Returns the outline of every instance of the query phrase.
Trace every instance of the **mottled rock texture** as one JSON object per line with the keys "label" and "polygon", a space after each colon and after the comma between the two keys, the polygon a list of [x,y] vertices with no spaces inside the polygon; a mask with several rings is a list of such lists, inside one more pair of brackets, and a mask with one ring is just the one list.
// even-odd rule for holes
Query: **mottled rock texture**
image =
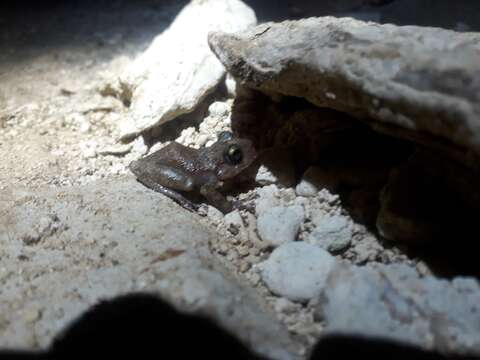
{"label": "mottled rock texture", "polygon": [[129,177],[81,186],[55,190],[47,189],[34,192],[14,192],[1,196],[0,238],[2,265],[0,272],[2,295],[0,306],[0,323],[9,325],[0,327],[0,345],[4,348],[42,348],[50,344],[52,338],[72,320],[101,299],[109,299],[126,293],[144,292],[162,296],[183,311],[195,311],[208,315],[233,332],[256,350],[273,358],[296,359],[291,351],[292,343],[285,328],[271,317],[254,290],[243,285],[229,274],[225,268],[215,260],[208,247],[209,239],[216,235],[208,228],[201,224],[194,215],[186,212],[167,198],[147,189]]}
{"label": "mottled rock texture", "polygon": [[480,35],[473,33],[459,33],[442,29],[411,26],[380,25],[347,18],[322,17],[276,23],[268,23],[234,34],[214,32],[209,35],[209,45],[220,60],[239,83],[266,93],[301,97],[318,106],[336,109],[368,121],[377,130],[419,142],[440,150],[472,166],[478,165],[476,156],[480,154],[480,41]]}

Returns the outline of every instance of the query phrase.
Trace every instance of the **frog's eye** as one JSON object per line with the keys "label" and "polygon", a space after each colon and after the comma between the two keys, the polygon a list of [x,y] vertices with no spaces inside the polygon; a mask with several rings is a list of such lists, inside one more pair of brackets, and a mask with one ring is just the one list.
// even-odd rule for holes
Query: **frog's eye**
{"label": "frog's eye", "polygon": [[231,140],[233,138],[233,134],[231,132],[227,131],[223,131],[219,133],[217,137],[219,142],[225,142]]}
{"label": "frog's eye", "polygon": [[226,162],[232,165],[236,165],[240,163],[242,161],[243,157],[242,149],[238,145],[234,144],[232,144],[225,149],[224,154],[224,158]]}

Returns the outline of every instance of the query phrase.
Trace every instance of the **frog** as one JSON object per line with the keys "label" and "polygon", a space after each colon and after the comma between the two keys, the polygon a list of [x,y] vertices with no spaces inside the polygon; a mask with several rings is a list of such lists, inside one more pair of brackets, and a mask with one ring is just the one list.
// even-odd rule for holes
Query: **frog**
{"label": "frog", "polygon": [[233,182],[252,165],[258,156],[251,140],[244,138],[236,138],[230,131],[223,131],[217,135],[217,140],[213,145],[197,149],[185,146],[177,142],[172,142],[148,156],[131,162],[129,166],[130,171],[135,175],[138,181],[147,187],[170,198],[188,210],[193,211],[198,211],[200,205],[189,200],[185,197],[185,193],[198,193],[216,208],[225,214],[233,210],[238,204],[227,199],[219,190],[226,184]]}

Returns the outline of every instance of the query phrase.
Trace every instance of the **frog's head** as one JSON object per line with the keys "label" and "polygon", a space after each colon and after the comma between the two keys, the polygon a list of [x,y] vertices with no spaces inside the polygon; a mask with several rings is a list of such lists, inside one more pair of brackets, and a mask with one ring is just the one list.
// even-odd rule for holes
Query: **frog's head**
{"label": "frog's head", "polygon": [[217,158],[217,166],[216,170],[217,178],[222,181],[233,179],[239,174],[250,166],[255,160],[257,156],[257,153],[251,141],[247,139],[238,138],[234,138],[230,132],[223,132],[219,134],[217,143],[212,146],[216,148]]}

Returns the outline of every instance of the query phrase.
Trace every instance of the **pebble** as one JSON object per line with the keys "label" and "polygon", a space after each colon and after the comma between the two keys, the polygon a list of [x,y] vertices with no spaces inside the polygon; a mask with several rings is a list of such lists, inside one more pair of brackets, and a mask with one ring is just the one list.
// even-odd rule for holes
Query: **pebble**
{"label": "pebble", "polygon": [[268,259],[258,265],[262,279],[266,285],[273,293],[284,297],[290,300],[305,302],[318,296],[322,290],[326,285],[326,281],[328,276],[336,264],[334,257],[324,250],[316,246],[303,242],[292,242],[283,245],[274,250]]}
{"label": "pebble", "polygon": [[203,134],[200,134],[197,138],[197,145],[200,147],[202,147],[207,143],[208,139],[207,135]]}
{"label": "pebble", "polygon": [[350,246],[352,237],[352,227],[348,219],[343,216],[334,215],[332,216],[323,216],[314,220],[315,224],[315,227],[311,234],[307,237],[306,242],[320,247],[330,252],[338,252],[344,250]]}
{"label": "pebble", "polygon": [[92,158],[96,157],[97,153],[96,151],[97,145],[98,144],[94,141],[87,141],[80,143],[79,147],[83,157],[86,158]]}
{"label": "pebble", "polygon": [[214,222],[215,224],[219,224],[223,219],[223,213],[221,212],[216,208],[212,206],[208,205],[207,208],[207,214],[208,218]]}
{"label": "pebble", "polygon": [[230,108],[228,104],[224,102],[214,102],[209,106],[208,110],[210,116],[215,117],[223,117],[228,115],[230,111]]}
{"label": "pebble", "polygon": [[258,197],[255,201],[256,211],[257,214],[261,214],[267,210],[271,208],[280,204],[279,200],[275,195],[278,191],[278,187],[275,185],[268,185],[257,189],[257,193]]}
{"label": "pebble", "polygon": [[233,211],[225,215],[224,220],[225,225],[228,227],[232,226],[238,229],[242,228],[244,226],[242,218],[238,209]]}
{"label": "pebble", "polygon": [[251,265],[247,262],[242,262],[239,268],[239,270],[241,273],[245,273],[247,271],[251,268]]}
{"label": "pebble", "polygon": [[249,255],[250,253],[249,249],[246,247],[241,247],[238,249],[238,253],[240,257],[245,257]]}
{"label": "pebble", "polygon": [[259,235],[262,241],[272,246],[277,246],[294,241],[305,218],[303,207],[296,205],[285,207],[279,206],[270,208],[258,216],[257,227]]}

